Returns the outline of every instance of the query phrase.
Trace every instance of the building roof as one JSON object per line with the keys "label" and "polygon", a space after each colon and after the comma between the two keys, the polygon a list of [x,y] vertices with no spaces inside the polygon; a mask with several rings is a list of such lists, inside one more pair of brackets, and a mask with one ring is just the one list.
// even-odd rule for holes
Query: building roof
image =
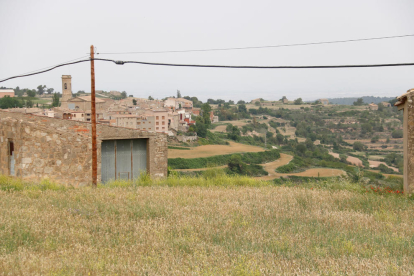
{"label": "building roof", "polygon": [[0,89],[0,93],[14,93],[14,89]]}
{"label": "building roof", "polygon": [[[83,101],[90,102],[91,102],[91,96],[79,96],[81,97],[76,97],[69,100],[70,101],[77,101],[77,99],[79,99]],[[104,103],[105,101],[99,98],[95,98],[95,102],[98,103]]]}

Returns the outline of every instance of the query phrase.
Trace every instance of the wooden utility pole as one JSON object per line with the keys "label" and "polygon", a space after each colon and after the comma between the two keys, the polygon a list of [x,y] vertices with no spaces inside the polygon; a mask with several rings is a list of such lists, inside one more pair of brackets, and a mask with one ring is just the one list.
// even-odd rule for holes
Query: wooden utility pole
{"label": "wooden utility pole", "polygon": [[96,114],[95,93],[95,82],[94,61],[94,48],[92,44],[90,47],[91,75],[91,113],[92,133],[92,181],[93,187],[97,187],[97,155],[96,134]]}

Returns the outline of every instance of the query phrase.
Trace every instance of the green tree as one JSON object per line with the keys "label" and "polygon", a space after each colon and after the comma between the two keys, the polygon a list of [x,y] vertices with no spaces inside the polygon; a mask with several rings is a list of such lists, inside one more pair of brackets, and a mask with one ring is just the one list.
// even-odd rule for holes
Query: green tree
{"label": "green tree", "polygon": [[151,95],[150,97],[149,95],[148,100],[154,100],[154,99]]}
{"label": "green tree", "polygon": [[39,85],[37,88],[37,92],[39,95],[43,95],[46,88],[46,85]]}
{"label": "green tree", "polygon": [[35,97],[36,95],[36,91],[34,90],[29,90],[26,92],[28,97]]}
{"label": "green tree", "polygon": [[54,107],[58,107],[60,105],[59,101],[59,97],[58,93],[54,93],[53,97],[52,98],[52,106]]}
{"label": "green tree", "polygon": [[354,142],[353,147],[354,150],[357,151],[362,151],[366,150],[366,146],[363,143],[359,142]]}
{"label": "green tree", "polygon": [[48,88],[47,91],[48,94],[50,94],[54,92],[54,88]]}
{"label": "green tree", "polygon": [[305,151],[306,153],[307,148],[305,144],[302,143],[297,145],[296,150],[302,155],[304,155]]}
{"label": "green tree", "polygon": [[182,97],[180,91],[181,90],[177,90],[177,98],[181,98]]}
{"label": "green tree", "polygon": [[228,164],[227,164],[229,169],[233,172],[238,173],[242,173],[243,169],[243,168],[246,164],[242,162],[242,160],[241,155],[237,154],[233,154],[229,159]]}
{"label": "green tree", "polygon": [[297,98],[299,99],[294,100],[294,104],[297,105],[301,105],[303,103],[302,98]]}
{"label": "green tree", "polygon": [[241,113],[247,113],[247,109],[245,104],[239,104],[238,107],[238,112]]}
{"label": "green tree", "polygon": [[133,105],[137,105],[137,100],[135,99],[133,99],[132,103],[133,101]]}
{"label": "green tree", "polygon": [[208,137],[207,136],[207,127],[205,123],[204,122],[202,117],[198,116],[196,120],[195,130],[198,136],[204,138]]}
{"label": "green tree", "polygon": [[364,104],[363,99],[364,98],[358,98],[357,101],[353,102],[353,105],[358,106],[360,106]]}
{"label": "green tree", "polygon": [[121,98],[123,99],[127,98],[127,94],[124,90],[122,93],[121,91]]}
{"label": "green tree", "polygon": [[6,97],[0,98],[0,108],[3,109],[14,108],[19,107],[19,108],[23,107],[23,105],[21,101],[16,98],[8,96],[4,96]]}
{"label": "green tree", "polygon": [[34,106],[34,102],[30,99],[28,99],[25,104],[26,107],[28,108],[32,108]]}
{"label": "green tree", "polygon": [[201,108],[202,112],[203,123],[207,126],[207,127],[211,125],[210,114],[211,110],[211,106],[207,103],[204,103]]}
{"label": "green tree", "polygon": [[399,129],[400,130],[394,130],[392,133],[392,138],[403,138],[403,130]]}
{"label": "green tree", "polygon": [[347,163],[347,155],[343,154],[340,154],[339,157],[341,162],[346,163]]}
{"label": "green tree", "polygon": [[279,145],[283,143],[285,138],[282,134],[278,133],[276,136],[276,139]]}

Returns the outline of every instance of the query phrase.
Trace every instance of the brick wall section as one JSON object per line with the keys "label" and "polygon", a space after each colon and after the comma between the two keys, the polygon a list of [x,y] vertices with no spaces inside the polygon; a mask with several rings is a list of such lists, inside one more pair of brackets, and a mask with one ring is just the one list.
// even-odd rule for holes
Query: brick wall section
{"label": "brick wall section", "polygon": [[[91,124],[87,122],[81,122],[0,111],[0,174],[8,174],[8,142],[11,138],[14,143],[15,165],[16,176],[26,179],[38,180],[49,178],[59,183],[76,186],[84,186],[91,183]],[[145,132],[137,130],[97,124],[98,171],[98,182],[101,177],[101,140],[148,138],[147,169],[150,175],[154,177],[167,177],[167,135],[160,133]]]}

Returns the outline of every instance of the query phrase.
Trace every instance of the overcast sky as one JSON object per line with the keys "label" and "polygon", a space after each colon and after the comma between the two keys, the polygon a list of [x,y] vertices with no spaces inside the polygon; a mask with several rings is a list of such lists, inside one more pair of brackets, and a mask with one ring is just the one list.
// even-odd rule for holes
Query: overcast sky
{"label": "overcast sky", "polygon": [[[258,46],[365,38],[410,34],[414,34],[414,0],[358,0],[336,1],[329,0],[277,1],[210,0],[206,1],[119,1],[0,0],[0,79],[35,70],[88,55],[90,44],[96,46],[98,53],[176,50]],[[195,96],[202,100],[212,98],[249,100],[260,97],[269,100],[278,100],[284,95],[291,99],[301,97],[305,100],[329,97],[376,96],[397,96],[414,87],[414,67],[351,69],[320,69],[280,70],[183,68],[137,65],[130,64],[121,66],[110,63],[96,61],[96,89],[125,91],[137,97],[163,98],[175,94],[178,89],[182,95]],[[414,62],[414,37],[384,40],[311,46],[229,51],[156,54],[100,54],[96,57],[126,60],[179,63],[238,65],[320,65],[396,63]],[[7,87],[34,88],[42,83],[61,92],[61,75],[67,74],[72,75],[73,92],[80,90],[90,91],[90,63],[82,63],[61,68],[44,74],[11,80],[0,84]]]}

